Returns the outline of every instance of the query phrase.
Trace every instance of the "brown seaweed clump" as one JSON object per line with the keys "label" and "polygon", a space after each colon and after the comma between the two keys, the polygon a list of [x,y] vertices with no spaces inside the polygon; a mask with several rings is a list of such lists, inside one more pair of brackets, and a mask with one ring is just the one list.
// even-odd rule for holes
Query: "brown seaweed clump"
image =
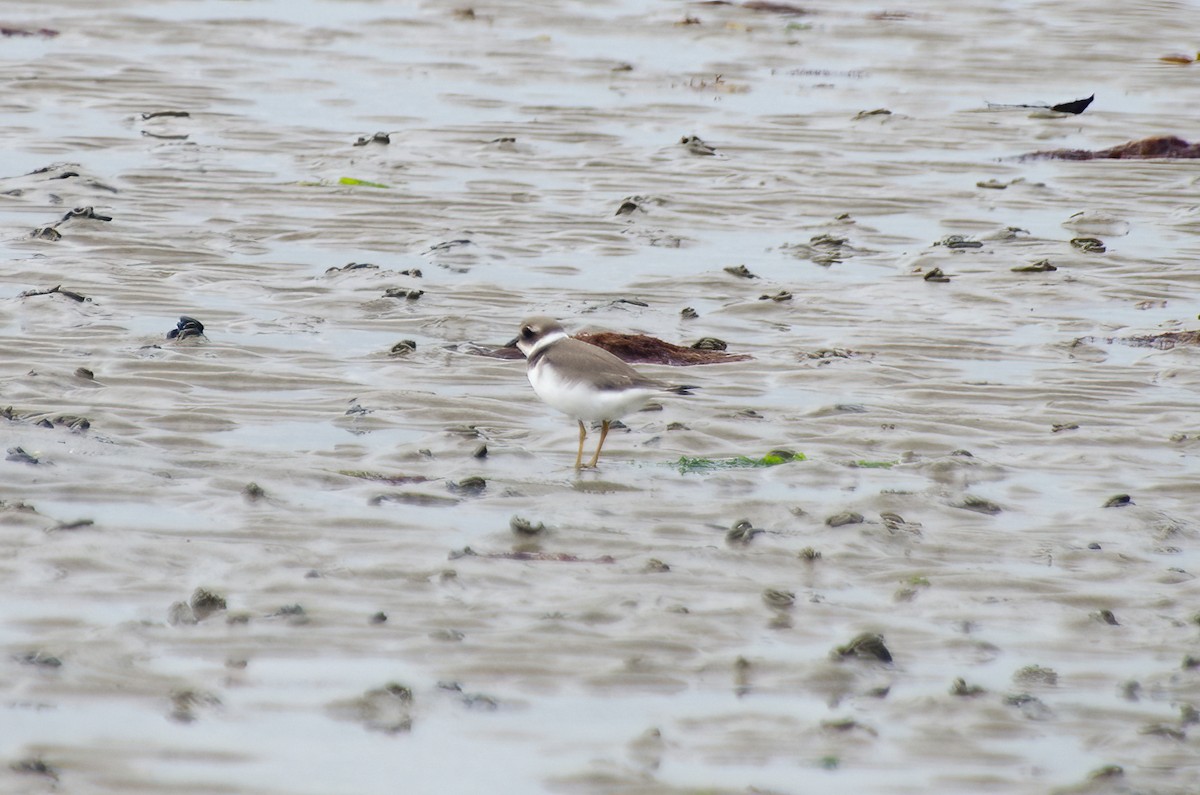
{"label": "brown seaweed clump", "polygon": [[[583,332],[573,337],[606,350],[629,364],[653,364],[675,366],[687,366],[744,361],[754,359],[750,354],[732,354],[724,352],[724,343],[706,338],[693,347],[679,346],[648,335],[607,332]],[[468,346],[461,349],[470,353],[501,359],[520,359],[525,358],[513,343],[506,346],[496,347]]]}
{"label": "brown seaweed clump", "polygon": [[1097,159],[1130,159],[1134,160],[1157,159],[1200,159],[1200,143],[1193,144],[1174,136],[1153,136],[1101,150],[1062,149],[1034,152],[1023,156],[1022,159],[1090,160]]}
{"label": "brown seaweed clump", "polygon": [[[740,5],[748,10],[781,14],[785,16],[794,16],[807,15],[813,12],[804,8],[789,3],[777,2],[770,0],[746,0]],[[728,0],[707,0],[699,4],[705,6],[732,6],[737,4]]]}
{"label": "brown seaweed clump", "polygon": [[1200,331],[1192,330],[1165,332],[1158,334],[1131,337],[1120,340],[1136,347],[1152,347],[1165,350],[1170,349],[1178,345],[1200,345]]}
{"label": "brown seaweed clump", "polygon": [[683,366],[748,360],[752,358],[749,354],[731,354],[715,350],[697,349],[676,345],[648,335],[607,332],[577,334],[575,338],[607,350],[628,363],[641,364],[656,364]]}
{"label": "brown seaweed clump", "polygon": [[[1177,346],[1191,346],[1200,345],[1200,330],[1184,330],[1182,331],[1171,331],[1147,335],[1138,335],[1127,337],[1113,337],[1103,338],[1104,342],[1108,344],[1120,343],[1134,347],[1142,347],[1155,348],[1161,350],[1169,350]],[[1087,344],[1098,342],[1102,338],[1092,337],[1085,337],[1075,340],[1074,345]]]}

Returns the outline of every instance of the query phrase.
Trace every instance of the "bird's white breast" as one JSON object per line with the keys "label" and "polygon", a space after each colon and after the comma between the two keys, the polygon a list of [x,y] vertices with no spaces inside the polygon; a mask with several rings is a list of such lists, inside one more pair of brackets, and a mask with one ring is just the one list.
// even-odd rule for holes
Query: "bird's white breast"
{"label": "bird's white breast", "polygon": [[539,398],[552,407],[576,419],[587,422],[617,419],[644,406],[657,390],[642,388],[634,388],[623,390],[603,390],[595,388],[586,377],[575,379],[565,379],[545,361],[540,361],[528,370],[529,381]]}

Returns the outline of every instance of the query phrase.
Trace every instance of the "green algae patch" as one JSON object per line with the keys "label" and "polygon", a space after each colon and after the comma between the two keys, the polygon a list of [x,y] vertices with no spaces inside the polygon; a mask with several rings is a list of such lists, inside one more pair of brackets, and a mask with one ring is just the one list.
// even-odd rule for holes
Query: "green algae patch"
{"label": "green algae patch", "polygon": [[753,458],[746,456],[737,456],[729,458],[711,459],[707,458],[683,456],[671,464],[683,474],[732,469],[771,467],[790,462],[807,460],[805,454],[784,450],[773,450],[759,458]]}
{"label": "green algae patch", "polygon": [[392,186],[385,184],[347,176],[343,176],[334,182],[325,179],[300,181],[294,184],[305,187],[355,186],[382,189],[390,189]]}
{"label": "green algae patch", "polygon": [[386,189],[390,187],[389,185],[351,177],[343,176],[338,181],[338,185],[353,186],[361,186],[366,187]]}

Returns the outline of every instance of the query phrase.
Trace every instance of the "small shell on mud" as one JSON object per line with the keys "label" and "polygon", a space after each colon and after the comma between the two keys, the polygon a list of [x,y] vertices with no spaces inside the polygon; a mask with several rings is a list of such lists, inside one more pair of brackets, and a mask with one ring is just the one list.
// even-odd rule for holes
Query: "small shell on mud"
{"label": "small shell on mud", "polygon": [[763,590],[762,597],[765,604],[774,609],[785,610],[794,607],[796,597],[794,592],[770,588]]}
{"label": "small shell on mud", "polygon": [[731,528],[726,534],[725,539],[728,544],[735,545],[745,545],[750,543],[754,536],[764,531],[755,529],[750,521],[745,519],[740,519],[733,524]]}

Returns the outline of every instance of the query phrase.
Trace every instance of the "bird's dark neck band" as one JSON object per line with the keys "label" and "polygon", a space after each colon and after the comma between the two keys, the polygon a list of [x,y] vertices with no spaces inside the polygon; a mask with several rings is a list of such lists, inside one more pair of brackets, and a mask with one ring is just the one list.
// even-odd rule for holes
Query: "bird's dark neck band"
{"label": "bird's dark neck band", "polygon": [[536,367],[537,365],[544,356],[549,346],[544,346],[534,351],[527,359],[527,365],[530,369]]}

